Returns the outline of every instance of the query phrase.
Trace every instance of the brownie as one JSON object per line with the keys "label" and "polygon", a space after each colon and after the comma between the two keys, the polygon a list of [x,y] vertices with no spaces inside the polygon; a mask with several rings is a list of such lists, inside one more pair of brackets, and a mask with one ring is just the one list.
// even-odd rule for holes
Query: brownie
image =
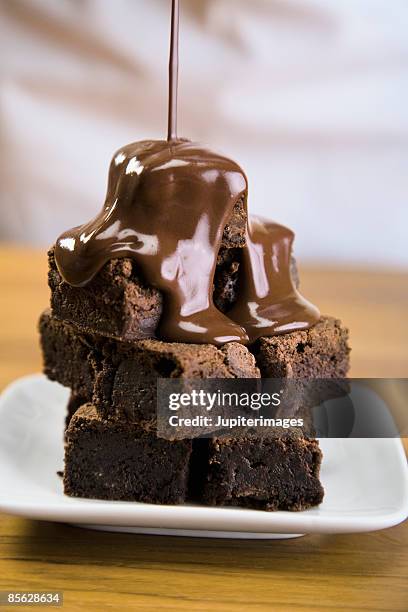
{"label": "brownie", "polygon": [[66,433],[64,488],[66,495],[109,500],[119,500],[163,504],[178,504],[186,501],[189,476],[189,466],[192,444],[187,440],[171,442],[158,438],[155,432],[150,432],[117,420],[107,420],[101,417],[93,406],[85,405],[78,409],[72,418]]}
{"label": "brownie", "polygon": [[[40,318],[40,330],[44,359],[44,371],[49,378],[71,388],[74,393],[89,401],[93,400],[100,412],[123,411],[130,418],[149,418],[156,399],[156,378],[256,378],[260,376],[252,355],[247,348],[237,343],[227,344],[220,348],[210,345],[168,343],[153,339],[124,343],[94,335],[81,333],[72,325],[59,321],[47,311]],[[336,318],[323,317],[314,327],[308,330],[260,339],[253,349],[257,363],[264,378],[332,378],[341,379],[347,375],[349,364],[348,332]]]}
{"label": "brownie", "polygon": [[73,395],[83,398],[87,401],[91,399],[95,376],[96,361],[94,357],[97,353],[96,347],[92,343],[92,337],[85,334],[72,334],[72,327],[58,322],[50,316],[50,311],[46,310],[40,317],[39,324],[40,338],[44,367],[44,372],[50,380],[56,381],[65,386],[70,388]]}
{"label": "brownie", "polygon": [[276,510],[303,510],[322,502],[324,491],[319,478],[322,453],[316,440],[290,434],[282,437],[252,436],[235,439],[202,439],[193,441],[193,455],[190,472],[190,494],[191,498],[204,504],[216,506],[230,505],[271,511]]}
{"label": "brownie", "polygon": [[124,413],[128,419],[147,418],[156,410],[157,395],[156,386],[158,378],[196,379],[221,378],[259,378],[260,374],[252,354],[243,346],[237,343],[229,343],[220,348],[210,345],[199,345],[166,343],[154,340],[146,340],[136,348],[132,347],[129,351],[121,351],[120,355],[105,360],[102,368],[97,374],[95,386],[95,395],[103,405],[111,407],[118,413]]}
{"label": "brownie", "polygon": [[72,391],[67,405],[66,418],[66,429],[69,424],[72,417],[78,409],[82,406],[87,403],[87,398],[74,393]]}
{"label": "brownie", "polygon": [[237,294],[239,278],[239,273],[241,261],[241,253],[239,248],[234,248],[230,249],[221,249],[218,258],[216,273],[214,280],[214,287],[213,298],[215,306],[223,313],[228,312],[236,301],[238,296]]}
{"label": "brownie", "polygon": [[302,510],[320,503],[323,497],[323,489],[319,480],[321,453],[317,441],[293,435],[275,438],[260,436],[248,436],[243,439],[209,439],[169,441],[157,437],[154,428],[150,430],[116,418],[106,419],[100,415],[94,406],[86,403],[75,412],[66,433],[64,485],[65,492],[68,496],[164,504],[178,504],[188,501],[198,502],[205,505],[236,506],[266,510]]}
{"label": "brownie", "polygon": [[348,331],[339,320],[329,316],[322,316],[316,325],[306,330],[294,332],[282,335],[260,338],[253,348],[257,363],[263,378],[300,378],[307,379],[314,378],[319,379],[335,378],[340,379],[346,377],[349,369],[349,359],[350,349],[348,345]]}
{"label": "brownie", "polygon": [[59,321],[46,310],[41,316],[39,326],[44,362],[44,372],[49,378],[69,387],[77,395],[94,403],[100,413],[106,416],[115,413],[133,420],[149,420],[156,417],[156,384],[158,378],[182,378],[186,379],[219,378],[259,378],[260,374],[253,356],[246,347],[238,343],[229,343],[219,348],[213,345],[172,343],[151,339],[125,343],[95,335],[81,333],[72,325]]}
{"label": "brownie", "polygon": [[246,196],[244,196],[238,200],[234,206],[231,216],[224,229],[221,244],[221,251],[223,248],[230,249],[245,246],[246,242],[247,211]]}
{"label": "brownie", "polygon": [[[120,340],[129,341],[153,337],[159,322],[163,306],[163,300],[161,292],[146,283],[140,270],[131,258],[111,259],[85,287],[74,287],[63,281],[56,265],[53,247],[48,252],[49,264],[48,280],[51,291],[51,307],[54,315],[60,319],[73,323],[82,330],[116,338]],[[224,230],[221,246],[218,256],[214,287],[214,297],[216,305],[223,310],[228,309],[236,299],[237,273],[239,266],[239,249],[245,245],[245,234],[247,217],[244,203],[241,199],[235,206],[230,220]],[[225,275],[231,270],[231,277],[228,287],[225,287]]]}

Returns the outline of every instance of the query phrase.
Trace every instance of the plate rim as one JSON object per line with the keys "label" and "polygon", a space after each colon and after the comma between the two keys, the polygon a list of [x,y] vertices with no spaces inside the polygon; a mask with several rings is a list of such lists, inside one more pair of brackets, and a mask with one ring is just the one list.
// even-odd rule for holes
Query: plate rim
{"label": "plate rim", "polygon": [[[190,505],[170,506],[129,502],[94,500],[67,497],[60,493],[53,496],[44,503],[28,501],[23,498],[11,500],[5,498],[2,487],[0,487],[0,512],[30,519],[86,525],[124,527],[157,528],[193,531],[241,532],[257,534],[264,533],[290,534],[311,533],[353,533],[374,531],[391,527],[404,521],[408,515],[408,469],[405,451],[400,438],[389,438],[390,443],[395,447],[395,456],[402,470],[406,470],[407,478],[403,485],[402,497],[400,506],[373,517],[367,516],[344,515],[339,519],[338,515],[327,515],[319,516],[308,514],[308,510],[298,512],[282,511],[270,512],[240,508],[194,506]],[[25,391],[32,384],[46,384],[62,386],[49,380],[42,374],[32,374],[13,380],[0,395],[0,416],[6,403],[13,399],[14,393],[23,387]],[[130,520],[133,513],[137,521]]]}

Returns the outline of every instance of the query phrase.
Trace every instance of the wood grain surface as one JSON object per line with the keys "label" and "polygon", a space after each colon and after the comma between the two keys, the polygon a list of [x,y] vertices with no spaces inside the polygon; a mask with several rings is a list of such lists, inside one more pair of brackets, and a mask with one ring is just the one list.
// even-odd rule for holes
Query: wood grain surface
{"label": "wood grain surface", "polygon": [[[357,535],[315,535],[287,541],[258,541],[214,540],[111,534],[0,515],[0,590],[62,590],[64,594],[64,609],[71,610],[246,610],[376,610],[408,611],[408,523],[380,532]],[[304,269],[301,276],[303,292],[321,307],[322,312],[340,317],[351,329],[353,376],[372,377],[406,377],[408,370],[408,276],[401,273],[375,273],[366,271]],[[46,258],[43,253],[2,246],[0,252],[0,388],[24,374],[40,371],[41,363],[36,326],[39,313],[48,305]]]}

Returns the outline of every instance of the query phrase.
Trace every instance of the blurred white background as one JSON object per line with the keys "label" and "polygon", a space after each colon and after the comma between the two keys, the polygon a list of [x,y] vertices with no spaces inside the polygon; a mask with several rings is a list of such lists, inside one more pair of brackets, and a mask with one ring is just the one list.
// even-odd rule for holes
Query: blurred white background
{"label": "blurred white background", "polygon": [[[296,254],[302,261],[408,268],[408,0],[181,0],[181,63],[179,117],[179,135],[204,141],[236,159],[246,169],[250,182],[250,205],[252,212],[263,214],[292,227],[297,232]],[[105,193],[108,165],[113,152],[128,141],[166,136],[167,78],[170,0],[0,0],[0,239],[49,246],[61,231],[90,219],[102,207]]]}

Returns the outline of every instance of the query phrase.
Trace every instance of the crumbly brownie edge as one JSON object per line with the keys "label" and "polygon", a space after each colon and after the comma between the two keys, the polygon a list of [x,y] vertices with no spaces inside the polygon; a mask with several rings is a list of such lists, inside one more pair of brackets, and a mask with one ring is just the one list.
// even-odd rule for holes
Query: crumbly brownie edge
{"label": "crumbly brownie edge", "polygon": [[150,420],[156,416],[156,382],[158,378],[260,378],[260,373],[255,363],[255,359],[245,346],[235,343],[227,344],[220,348],[210,345],[168,343],[152,339],[139,341],[134,343],[121,343],[98,336],[80,333],[73,325],[59,321],[47,311],[40,317],[40,331],[45,373],[49,378],[71,388],[75,394],[95,403],[102,414],[108,415],[110,412],[123,413],[131,420]]}
{"label": "crumbly brownie edge", "polygon": [[350,365],[350,348],[348,344],[349,332],[339,319],[329,316],[322,316],[318,323],[309,329],[278,336],[263,337],[251,348],[263,378],[346,378]]}

